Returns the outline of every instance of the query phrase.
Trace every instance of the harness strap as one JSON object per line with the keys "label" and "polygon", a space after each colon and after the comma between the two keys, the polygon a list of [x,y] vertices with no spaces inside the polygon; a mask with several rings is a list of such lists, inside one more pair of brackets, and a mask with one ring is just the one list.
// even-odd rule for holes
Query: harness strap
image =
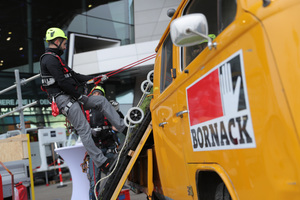
{"label": "harness strap", "polygon": [[93,130],[98,131],[107,130],[112,128],[109,126],[99,126],[101,127],[93,128]]}
{"label": "harness strap", "polygon": [[110,153],[114,153],[114,154],[118,153],[118,149],[117,148],[111,149],[109,148],[106,152],[106,154]]}
{"label": "harness strap", "polygon": [[43,92],[47,92],[46,88],[42,85],[40,86],[42,87],[40,87]]}
{"label": "harness strap", "polygon": [[[60,57],[61,56],[59,56],[56,54],[52,52],[47,52],[43,54],[40,59],[42,59],[43,56],[48,55],[52,55],[56,57],[56,59],[57,57],[60,62],[62,66],[66,66],[65,65],[62,61]],[[68,72],[68,71],[67,70],[67,72]]]}
{"label": "harness strap", "polygon": [[[71,75],[70,71],[62,61],[60,57],[56,54],[52,52],[47,52],[42,55],[41,54],[40,61],[41,61],[44,56],[47,55],[51,55],[57,58],[62,66],[63,68],[65,78],[68,78],[72,76],[72,73]],[[55,83],[55,81],[54,77],[50,76],[46,76],[42,75],[41,70],[40,72],[42,80],[42,85],[45,86],[49,86]]]}
{"label": "harness strap", "polygon": [[61,109],[61,113],[67,117],[69,111],[71,107],[74,103],[76,100],[72,99],[71,99],[63,109]]}
{"label": "harness strap", "polygon": [[50,95],[51,97],[56,98],[61,95],[66,93],[63,92],[62,90],[61,92],[54,94]]}

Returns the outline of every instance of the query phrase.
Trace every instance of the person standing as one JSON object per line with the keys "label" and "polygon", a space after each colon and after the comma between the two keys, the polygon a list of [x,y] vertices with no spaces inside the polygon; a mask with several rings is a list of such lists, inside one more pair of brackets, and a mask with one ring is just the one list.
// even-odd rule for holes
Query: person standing
{"label": "person standing", "polygon": [[78,91],[78,87],[83,84],[92,79],[99,82],[98,77],[94,78],[91,76],[84,75],[77,73],[67,66],[65,61],[61,57],[61,56],[66,48],[67,38],[64,32],[58,28],[49,28],[46,33],[46,40],[49,45],[45,52],[40,59],[40,69],[42,84],[43,88],[47,91],[49,98],[56,103],[60,113],[64,114],[74,127],[79,135],[84,146],[98,168],[99,167],[104,173],[108,173],[112,167],[113,161],[104,156],[101,150],[97,148],[92,138],[91,128],[82,110],[81,104],[85,110],[96,109],[103,113],[109,121],[118,131],[122,131],[125,127],[124,122],[119,116],[111,104],[107,100],[104,96],[90,96],[90,97],[83,95]]}

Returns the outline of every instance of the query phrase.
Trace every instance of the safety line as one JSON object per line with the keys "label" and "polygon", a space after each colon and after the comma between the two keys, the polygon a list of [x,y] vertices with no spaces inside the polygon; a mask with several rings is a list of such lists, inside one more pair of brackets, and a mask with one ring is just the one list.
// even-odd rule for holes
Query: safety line
{"label": "safety line", "polygon": [[[138,65],[142,63],[150,60],[156,57],[156,53],[151,55],[136,61],[120,68],[113,71],[109,72],[106,74],[104,74],[108,77],[115,75],[121,72],[131,68]],[[97,83],[96,83],[94,88],[92,89],[88,95],[89,96],[91,95],[96,86],[98,86],[99,82]],[[99,75],[101,76],[98,76],[100,79],[102,75]]]}
{"label": "safety line", "polygon": [[136,61],[132,63],[122,67],[113,71],[109,72],[106,74],[104,74],[108,77],[112,76],[125,70],[129,69],[142,63],[152,59],[155,58],[156,54],[152,54],[152,55],[146,57],[142,59]]}

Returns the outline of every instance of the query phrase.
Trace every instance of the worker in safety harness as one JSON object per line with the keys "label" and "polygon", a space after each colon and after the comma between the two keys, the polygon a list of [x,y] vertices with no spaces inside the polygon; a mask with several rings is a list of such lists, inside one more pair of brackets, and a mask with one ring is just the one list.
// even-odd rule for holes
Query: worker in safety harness
{"label": "worker in safety harness", "polygon": [[[119,140],[117,136],[117,131],[115,127],[111,125],[103,113],[96,109],[89,109],[89,113],[90,124],[92,129],[92,137],[97,147],[100,148],[104,155],[108,158],[114,158],[118,152],[118,146],[120,145]],[[90,197],[89,199],[95,200],[94,189],[95,184],[100,180],[101,176],[101,170],[96,168],[91,157],[84,160],[88,160],[88,178],[90,182],[90,192],[89,190]],[[92,89],[91,94],[94,96],[105,96],[105,90],[101,86],[97,86]]]}
{"label": "worker in safety harness", "polygon": [[[119,116],[112,105],[108,102],[106,98],[102,96],[91,96],[89,97],[81,94],[78,90],[78,86],[85,83],[94,77],[84,75],[74,72],[71,68],[67,66],[65,62],[61,57],[61,56],[66,48],[66,44],[67,38],[62,30],[58,28],[49,28],[46,33],[46,41],[48,42],[49,46],[44,54],[40,57],[40,70],[42,82],[42,85],[48,94],[50,99],[53,101],[52,104],[56,103],[60,113],[65,115],[78,133],[85,148],[97,167],[98,167],[105,173],[109,173],[114,164],[114,159],[109,159],[103,155],[102,151],[96,146],[92,138],[91,128],[82,110],[81,104],[85,110],[92,109],[96,109],[103,113],[111,123],[117,130],[121,131],[125,128],[124,121]],[[99,81],[100,77],[96,77],[93,81]]]}
{"label": "worker in safety harness", "polygon": [[[92,129],[93,138],[96,144],[96,146],[100,147],[102,149],[109,149],[108,152],[113,151],[118,151],[115,149],[119,144],[120,146],[119,140],[116,134],[117,134],[118,130],[113,126],[111,124],[103,114],[104,113],[100,112],[96,109],[90,109],[89,111],[90,125]],[[97,86],[92,89],[92,95],[95,96],[104,96],[105,98],[105,91],[101,86]],[[113,145],[114,149],[111,148]],[[122,118],[121,115],[120,118]]]}

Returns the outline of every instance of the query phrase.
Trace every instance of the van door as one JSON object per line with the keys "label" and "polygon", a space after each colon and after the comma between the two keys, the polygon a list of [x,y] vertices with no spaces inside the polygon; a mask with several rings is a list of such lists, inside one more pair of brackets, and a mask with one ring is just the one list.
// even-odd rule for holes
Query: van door
{"label": "van door", "polygon": [[156,68],[160,65],[160,85],[159,87],[160,93],[158,97],[155,101],[153,106],[152,115],[155,145],[155,151],[157,159],[159,172],[163,193],[164,196],[173,199],[192,199],[192,196],[188,196],[187,187],[189,186],[189,182],[186,167],[186,162],[183,150],[180,130],[178,130],[178,120],[175,113],[177,109],[176,87],[174,87],[174,72],[172,76],[172,71],[176,70],[173,64],[173,46],[169,34],[163,43],[162,47],[158,53],[158,57],[161,56],[161,62],[156,64]]}

